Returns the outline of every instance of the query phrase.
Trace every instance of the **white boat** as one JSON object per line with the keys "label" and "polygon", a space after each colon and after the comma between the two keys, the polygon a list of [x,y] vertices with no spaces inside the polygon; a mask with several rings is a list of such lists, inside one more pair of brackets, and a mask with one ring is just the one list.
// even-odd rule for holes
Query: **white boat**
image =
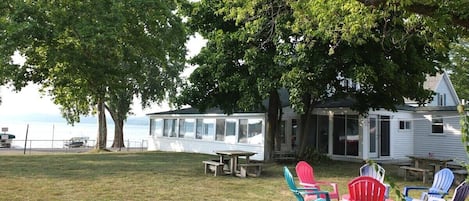
{"label": "white boat", "polygon": [[3,133],[1,134],[0,135],[0,148],[10,148],[11,146],[12,140],[15,139],[15,135],[11,134]]}

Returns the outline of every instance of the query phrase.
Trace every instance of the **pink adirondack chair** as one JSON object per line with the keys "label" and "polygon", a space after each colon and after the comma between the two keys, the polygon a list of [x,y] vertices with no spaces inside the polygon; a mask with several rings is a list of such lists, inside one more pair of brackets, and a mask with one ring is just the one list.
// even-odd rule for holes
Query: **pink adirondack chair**
{"label": "pink adirondack chair", "polygon": [[348,201],[380,201],[385,200],[385,194],[386,188],[384,184],[372,177],[368,176],[359,176],[354,179],[348,183],[349,197]]}
{"label": "pink adirondack chair", "polygon": [[[327,190],[323,189],[323,191],[328,191],[330,199],[336,199],[339,201],[340,195],[337,187],[337,183],[328,182],[324,181],[317,181],[314,176],[314,171],[312,167],[308,163],[304,161],[301,161],[297,163],[296,168],[296,173],[299,179],[301,185],[306,188],[317,188],[319,191],[321,186],[325,186],[325,185],[333,187]],[[328,190],[331,189],[330,191]]]}

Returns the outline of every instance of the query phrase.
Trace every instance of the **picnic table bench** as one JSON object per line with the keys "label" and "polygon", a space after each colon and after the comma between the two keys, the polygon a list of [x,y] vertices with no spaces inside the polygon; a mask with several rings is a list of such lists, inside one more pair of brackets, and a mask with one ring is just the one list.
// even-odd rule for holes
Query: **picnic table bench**
{"label": "picnic table bench", "polygon": [[238,173],[237,176],[245,178],[246,176],[259,177],[261,173],[263,164],[261,163],[247,163],[245,164],[238,164],[238,165],[240,169],[239,175]]}
{"label": "picnic table bench", "polygon": [[205,170],[205,174],[206,174],[210,171],[209,170],[214,172],[214,176],[217,176],[222,174],[223,172],[224,163],[219,162],[210,160],[208,161],[203,161]]}
{"label": "picnic table bench", "polygon": [[429,169],[419,168],[408,166],[400,166],[400,168],[404,170],[404,180],[407,180],[407,173],[413,172],[414,173],[421,173],[423,178],[423,183],[426,183],[427,181],[427,176],[430,172],[430,170]]}

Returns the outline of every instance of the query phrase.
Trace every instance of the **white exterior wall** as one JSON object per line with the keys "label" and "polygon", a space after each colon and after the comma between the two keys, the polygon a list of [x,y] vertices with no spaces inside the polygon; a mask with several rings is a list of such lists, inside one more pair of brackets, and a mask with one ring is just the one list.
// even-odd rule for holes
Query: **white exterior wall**
{"label": "white exterior wall", "polygon": [[163,137],[159,137],[153,136],[154,143],[152,144],[155,146],[150,149],[150,145],[147,150],[151,150],[170,151],[179,152],[200,153],[216,155],[214,151],[221,150],[240,150],[253,152],[258,153],[250,157],[250,159],[257,160],[264,160],[264,145],[239,144],[229,144],[222,142],[212,141],[208,141],[192,139],[175,138]]}
{"label": "white exterior wall", "polygon": [[[221,150],[240,150],[254,152],[257,153],[249,158],[251,159],[256,160],[264,160],[264,144],[230,143],[212,140],[206,140],[191,138],[183,138],[162,136],[153,132],[149,139],[148,151],[172,151],[177,152],[200,153],[216,155],[214,151]],[[264,114],[260,114],[234,114],[229,116],[221,114],[208,114],[186,115],[183,114],[179,115],[176,114],[172,115],[151,115],[149,119],[177,119],[181,118],[202,119],[262,119],[263,124],[262,127],[262,141],[265,142],[266,122],[266,118]]]}
{"label": "white exterior wall", "polygon": [[[459,121],[459,117],[456,111],[449,111],[439,112],[435,111],[433,112],[426,112],[416,113],[414,116],[416,122],[416,126],[414,130],[414,154],[419,155],[428,155],[428,153],[433,153],[433,155],[440,157],[445,157],[453,159],[457,161],[464,161],[468,162],[467,154],[461,141],[461,135]],[[432,115],[437,115],[443,117],[443,134],[432,134]]]}
{"label": "white exterior wall", "polygon": [[[446,105],[443,106],[455,106],[459,104],[459,100],[454,95],[454,90],[447,76],[443,76],[436,88],[435,87],[435,92],[441,94],[445,94],[446,96]],[[437,95],[435,95],[434,94],[433,99],[429,104],[428,102],[427,106],[438,106],[438,99]]]}

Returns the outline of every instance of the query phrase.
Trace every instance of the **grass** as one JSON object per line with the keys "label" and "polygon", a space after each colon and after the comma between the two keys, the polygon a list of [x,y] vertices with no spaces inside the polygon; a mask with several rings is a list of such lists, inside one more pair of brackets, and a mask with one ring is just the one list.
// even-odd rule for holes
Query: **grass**
{"label": "grass", "polygon": [[[208,200],[277,200],[281,201],[290,200],[295,200],[292,194],[288,189],[282,174],[283,164],[270,163],[265,165],[261,177],[257,178],[241,178],[229,176],[215,177],[211,175],[205,175],[203,165],[200,161],[217,158],[215,156],[200,154],[161,152],[133,152],[113,153],[52,154],[36,155],[0,155],[0,200],[29,200],[33,201],[74,200],[95,200],[99,201],[116,200],[130,201],[135,200],[195,200],[199,201]],[[339,190],[341,194],[347,193],[346,183],[357,176],[360,163],[333,161],[313,165],[317,179],[339,183]],[[395,179],[395,183],[401,190],[403,186],[412,185],[422,186],[421,181],[404,182],[397,174],[398,167],[391,165],[383,165],[386,170],[386,174]],[[294,164],[288,164],[289,169],[294,173]],[[397,200],[394,194],[392,199]]]}

